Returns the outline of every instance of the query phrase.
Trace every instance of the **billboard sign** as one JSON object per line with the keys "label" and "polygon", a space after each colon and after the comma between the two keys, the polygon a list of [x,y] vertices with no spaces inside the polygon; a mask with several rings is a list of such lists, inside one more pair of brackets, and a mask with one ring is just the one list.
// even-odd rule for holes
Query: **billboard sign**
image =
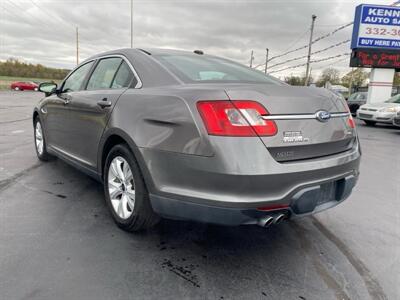
{"label": "billboard sign", "polygon": [[400,50],[400,7],[376,5],[363,4],[356,7],[355,17],[351,45],[351,49],[362,48],[377,48],[390,50],[391,49],[395,49]]}
{"label": "billboard sign", "polygon": [[396,50],[376,49],[371,49],[363,48],[361,49],[353,50],[353,52],[350,61],[350,67],[378,68],[400,69],[400,51]]}

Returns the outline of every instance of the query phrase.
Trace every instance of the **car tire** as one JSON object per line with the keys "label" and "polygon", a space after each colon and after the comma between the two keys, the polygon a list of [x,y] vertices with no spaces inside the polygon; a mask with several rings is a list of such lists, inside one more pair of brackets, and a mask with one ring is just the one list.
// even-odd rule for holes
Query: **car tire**
{"label": "car tire", "polygon": [[370,121],[364,120],[365,124],[368,126],[375,126],[376,124],[376,122],[374,121]]}
{"label": "car tire", "polygon": [[159,216],[155,214],[151,206],[148,192],[141,172],[137,162],[134,156],[128,147],[124,144],[120,144],[113,147],[107,156],[104,169],[104,192],[106,201],[115,222],[121,229],[131,232],[135,232],[150,228],[157,224],[161,220]]}
{"label": "car tire", "polygon": [[14,90],[16,91],[20,91],[20,88],[19,87],[15,87]]}
{"label": "car tire", "polygon": [[38,91],[38,90],[37,86],[35,89],[34,87],[34,91]]}
{"label": "car tire", "polygon": [[34,144],[38,159],[42,161],[48,161],[54,158],[53,156],[48,153],[47,149],[46,142],[43,130],[43,127],[39,117],[36,117],[34,121]]}

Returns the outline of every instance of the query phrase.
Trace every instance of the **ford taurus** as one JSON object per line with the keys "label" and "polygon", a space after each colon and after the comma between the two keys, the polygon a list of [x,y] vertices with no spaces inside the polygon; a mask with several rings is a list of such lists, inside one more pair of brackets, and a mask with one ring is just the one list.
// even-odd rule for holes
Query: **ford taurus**
{"label": "ford taurus", "polygon": [[104,183],[104,195],[114,220],[121,228],[134,232],[157,224],[160,217],[230,225],[255,224],[265,227],[283,220],[316,213],[339,204],[349,196],[357,181],[361,154],[354,121],[344,100],[323,89],[290,86],[272,77],[234,62],[198,51],[190,52],[155,49],[123,49],[100,54],[89,58],[74,69],[59,86],[53,83],[41,83],[40,90],[46,94],[33,111],[34,139],[38,158],[44,162],[55,156],[62,159]]}

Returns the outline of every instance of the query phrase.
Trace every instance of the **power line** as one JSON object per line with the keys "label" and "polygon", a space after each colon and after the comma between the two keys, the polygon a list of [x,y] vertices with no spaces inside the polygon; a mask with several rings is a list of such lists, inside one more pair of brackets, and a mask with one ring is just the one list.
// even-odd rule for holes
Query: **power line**
{"label": "power line", "polygon": [[[327,51],[331,49],[342,45],[350,42],[350,39],[348,39],[335,44],[334,44],[320,50],[312,52],[311,55],[313,55],[321,53]],[[290,62],[302,59],[307,58],[307,55],[303,55],[303,56],[296,57],[292,59],[287,60],[283,62],[278,63],[270,66],[269,68],[272,68],[277,66],[286,64]]]}
{"label": "power line", "polygon": [[344,53],[328,57],[323,58],[321,59],[313,60],[310,62],[314,63],[317,63],[328,60],[333,59],[339,57],[352,55],[351,54],[350,52],[346,52],[348,53]]}
{"label": "power line", "polygon": [[332,62],[331,62],[328,64],[321,66],[320,67],[320,68],[324,68],[329,67],[333,65],[348,59],[347,55],[346,57],[342,58],[338,60],[336,60]]}
{"label": "power line", "polygon": [[315,43],[321,40],[329,37],[333,35],[339,31],[344,29],[354,24],[352,23],[354,22],[349,22],[351,23],[348,23],[339,27],[332,31],[315,39],[312,43]]}
{"label": "power line", "polygon": [[[330,60],[336,58],[344,56],[348,56],[352,53],[344,53],[340,54],[315,60],[311,60],[310,63],[318,63],[324,61]],[[303,63],[301,64],[284,68],[278,70],[274,70],[270,72],[269,73],[269,74],[274,73],[280,72],[285,70],[297,68],[308,65],[306,64],[308,63]]]}
{"label": "power line", "polygon": [[283,51],[285,52],[287,51],[296,45],[309,31],[311,29],[307,29],[300,37],[299,35],[299,38],[288,47]]}
{"label": "power line", "polygon": [[[283,54],[271,57],[268,62],[269,62],[274,59],[284,56],[291,53],[296,52],[300,50],[308,48],[308,45],[304,45],[304,46],[299,47],[293,50],[288,51],[283,53]],[[263,64],[256,66],[257,67],[263,66]]]}
{"label": "power line", "polygon": [[[48,16],[55,17],[60,21],[61,21],[64,26],[68,27],[68,29],[72,31],[73,27],[72,25],[68,23],[57,14],[54,13],[47,10],[47,8],[40,6],[32,0],[30,0],[31,3],[42,12],[45,12]],[[57,25],[59,24],[58,22]]]}
{"label": "power line", "polygon": [[350,42],[350,39],[345,40],[332,45],[320,50],[313,52],[312,55],[318,54],[326,51],[331,49],[342,45]]}
{"label": "power line", "polygon": [[[313,44],[320,41],[333,35],[339,31],[344,29],[352,25],[353,23],[354,22],[350,22],[337,28],[334,30],[324,35],[320,36],[312,41],[312,45]],[[269,61],[287,55],[291,53],[296,52],[303,49],[308,48],[308,45],[304,45],[302,46],[290,51],[287,51],[279,55],[274,56],[269,59]],[[262,64],[258,66],[262,66],[264,64]]]}
{"label": "power line", "polygon": [[33,15],[28,12],[19,6],[9,0],[6,0],[7,2],[15,7],[20,13],[21,11],[24,13],[28,16],[31,18],[29,19],[33,19],[35,20],[43,26],[45,26],[47,28],[49,27],[48,24],[46,24],[41,20],[37,18]]}

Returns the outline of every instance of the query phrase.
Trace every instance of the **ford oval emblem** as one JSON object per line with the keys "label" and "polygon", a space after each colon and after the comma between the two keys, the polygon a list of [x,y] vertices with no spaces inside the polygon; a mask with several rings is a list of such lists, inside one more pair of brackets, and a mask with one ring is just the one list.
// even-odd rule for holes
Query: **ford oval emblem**
{"label": "ford oval emblem", "polygon": [[327,111],[323,110],[317,111],[315,115],[317,120],[321,122],[326,122],[331,118],[331,114]]}

